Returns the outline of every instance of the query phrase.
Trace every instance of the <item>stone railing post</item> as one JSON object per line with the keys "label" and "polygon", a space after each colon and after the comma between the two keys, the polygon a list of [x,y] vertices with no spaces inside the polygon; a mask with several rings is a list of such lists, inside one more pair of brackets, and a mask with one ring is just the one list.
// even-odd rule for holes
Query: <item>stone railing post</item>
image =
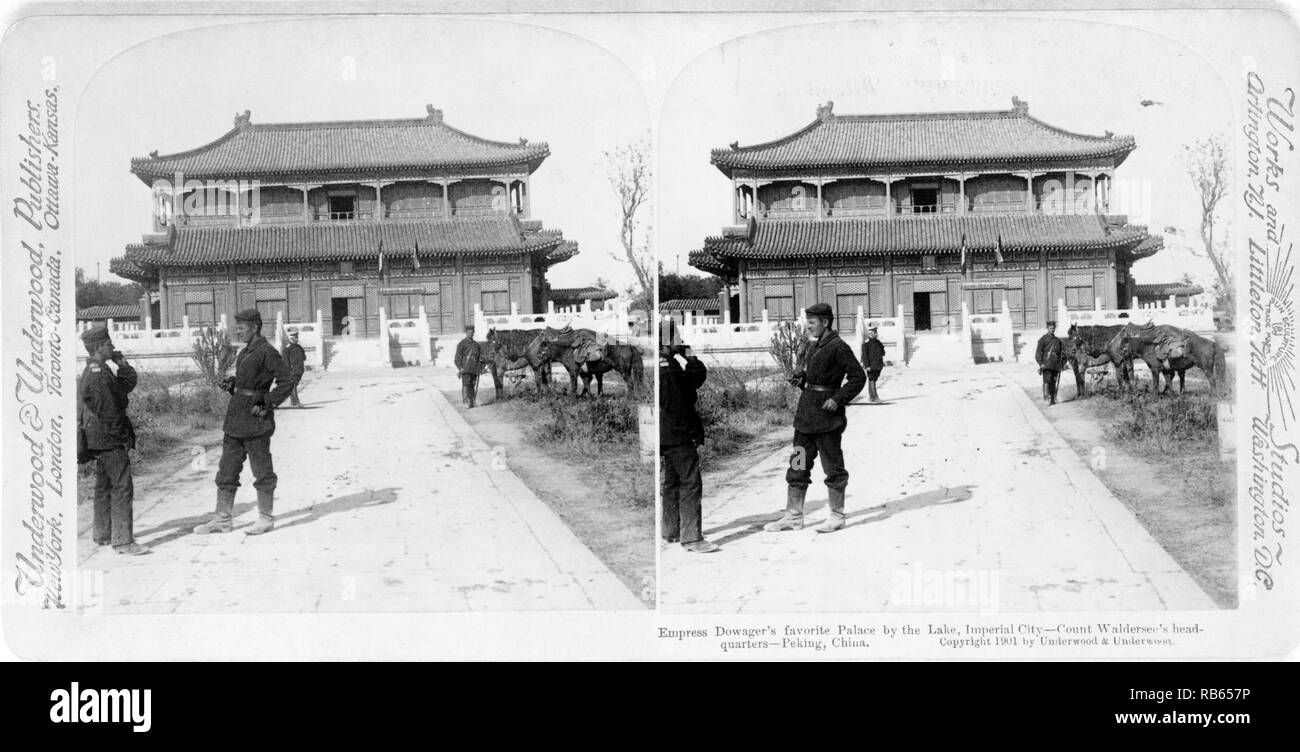
{"label": "stone railing post", "polygon": [[417,329],[420,338],[419,343],[420,362],[424,365],[428,365],[432,364],[432,357],[431,334],[424,306],[422,303],[419,307],[419,323]]}

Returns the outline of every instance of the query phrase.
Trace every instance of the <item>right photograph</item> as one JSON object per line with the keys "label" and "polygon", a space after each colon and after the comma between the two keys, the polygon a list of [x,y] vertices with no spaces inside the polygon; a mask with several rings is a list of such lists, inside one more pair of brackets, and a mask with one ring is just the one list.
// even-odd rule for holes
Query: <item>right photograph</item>
{"label": "right photograph", "polygon": [[1235,136],[1226,85],[1196,52],[1151,32],[1079,20],[911,18],[796,27],[741,37],[701,56],[674,81],[661,111],[658,182],[660,506],[659,608],[668,613],[1200,611],[1238,607],[1237,486],[1232,394],[1236,377],[1230,144]]}

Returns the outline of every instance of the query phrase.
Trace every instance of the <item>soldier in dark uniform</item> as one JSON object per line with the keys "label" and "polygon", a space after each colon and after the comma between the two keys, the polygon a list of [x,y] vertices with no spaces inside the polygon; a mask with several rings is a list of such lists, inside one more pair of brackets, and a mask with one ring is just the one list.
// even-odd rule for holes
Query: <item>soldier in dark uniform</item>
{"label": "soldier in dark uniform", "polygon": [[842,435],[847,425],[845,406],[863,390],[868,378],[850,346],[831,329],[833,314],[829,304],[818,303],[806,309],[806,329],[810,339],[801,352],[791,383],[803,389],[794,420],[794,449],[786,476],[788,495],[785,515],[763,527],[770,532],[802,529],[803,525],[803,509],[806,492],[811,480],[811,469],[817,456],[821,454],[829,495],[829,517],[816,531],[829,534],[845,526],[845,492],[849,476],[845,467],[841,444]]}
{"label": "soldier in dark uniform", "polygon": [[296,331],[289,335],[289,340],[285,346],[283,356],[291,375],[295,380],[295,385],[290,394],[290,405],[299,408],[301,404],[298,395],[298,386],[305,372],[305,352],[299,343],[299,335]]}
{"label": "soldier in dark uniform", "polygon": [[257,492],[259,519],[246,533],[252,536],[273,530],[273,502],[277,479],[273,466],[270,443],[275,427],[273,411],[287,398],[297,384],[297,377],[292,374],[279,353],[261,334],[262,319],[257,309],[247,309],[236,314],[236,337],[246,345],[236,356],[235,375],[224,380],[222,386],[231,396],[224,424],[223,450],[216,478],[218,493],[214,519],[195,528],[193,532],[201,534],[230,532],[233,527],[233,507],[245,458],[249,459]]}
{"label": "soldier in dark uniform", "polygon": [[1043,380],[1043,395],[1048,404],[1055,405],[1060,372],[1064,365],[1064,343],[1055,335],[1056,321],[1047,321],[1047,332],[1038,340],[1035,357]]}
{"label": "soldier in dark uniform", "polygon": [[[679,338],[675,322],[670,320],[662,324],[659,351],[660,454],[662,487],[661,532],[667,542],[680,541],[685,550],[692,553],[710,553],[718,551],[720,547],[704,538],[702,532],[702,483],[697,446],[704,444],[704,433],[702,421],[696,409],[697,391],[707,378],[707,368]],[[684,366],[677,361],[679,356],[684,362]]]}
{"label": "soldier in dark uniform", "polygon": [[136,543],[133,534],[133,481],[128,450],[135,448],[135,433],[127,412],[129,394],[137,385],[137,375],[120,351],[114,349],[110,334],[104,326],[95,326],[81,335],[89,358],[78,389],[78,463],[95,462],[95,487],[93,507],[93,541],[100,545],[111,545],[118,553],[132,555],[152,553],[149,549]]}
{"label": "soldier in dark uniform", "polygon": [[462,384],[462,399],[468,409],[476,406],[477,385],[482,368],[480,344],[474,339],[475,330],[473,324],[465,327],[465,336],[458,345],[454,355],[454,364],[458,371]]}
{"label": "soldier in dark uniform", "polygon": [[885,365],[885,350],[883,344],[878,338],[878,330],[876,326],[872,326],[867,329],[867,338],[862,345],[862,363],[867,373],[869,398],[872,403],[880,403],[877,391],[877,381]]}

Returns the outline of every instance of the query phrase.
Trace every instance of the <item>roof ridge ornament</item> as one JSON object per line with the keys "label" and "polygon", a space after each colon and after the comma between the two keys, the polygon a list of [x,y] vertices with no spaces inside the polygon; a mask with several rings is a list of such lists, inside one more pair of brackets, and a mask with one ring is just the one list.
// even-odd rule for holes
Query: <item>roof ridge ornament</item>
{"label": "roof ridge ornament", "polygon": [[242,129],[250,125],[251,115],[251,111],[247,109],[241,113],[236,113],[234,120],[234,126],[237,128]]}
{"label": "roof ridge ornament", "polygon": [[1028,116],[1028,105],[1027,101],[1020,99],[1017,95],[1012,96],[1013,111],[1016,115],[1023,116]]}
{"label": "roof ridge ornament", "polygon": [[833,117],[833,100],[829,100],[823,105],[819,105],[817,108],[817,119],[820,121],[824,121]]}
{"label": "roof ridge ornament", "polygon": [[520,137],[519,140],[519,145],[522,146],[526,146],[528,143],[528,139],[524,137]]}
{"label": "roof ridge ornament", "polygon": [[1104,137],[1108,139],[1113,138],[1114,136],[1114,132],[1110,130],[1105,130],[1104,133]]}
{"label": "roof ridge ornament", "polygon": [[442,110],[436,108],[431,104],[426,104],[427,118],[437,124],[443,124],[443,114]]}

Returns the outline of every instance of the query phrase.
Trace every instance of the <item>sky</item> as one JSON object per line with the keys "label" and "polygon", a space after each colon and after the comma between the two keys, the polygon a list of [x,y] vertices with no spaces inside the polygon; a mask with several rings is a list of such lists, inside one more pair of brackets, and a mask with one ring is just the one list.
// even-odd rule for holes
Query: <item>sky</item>
{"label": "sky", "polygon": [[[1222,67],[1244,47],[1236,16],[1205,11],[1145,20],[1151,30],[1086,20],[901,15],[801,24],[799,15],[781,16],[783,27],[759,32],[774,19],[750,16],[713,17],[559,15],[520,19],[569,31],[502,21],[427,18],[303,19],[243,22],[158,36],[119,53],[92,78],[77,108],[76,238],[79,262],[92,273],[149,229],[149,190],[129,173],[129,159],[157,149],[163,154],[203,145],[229,131],[234,114],[249,108],[254,123],[422,116],[426,102],[440,108],[452,126],[490,139],[548,141],[552,154],[533,177],[533,216],[581,243],[581,256],[551,268],[554,286],[583,286],[604,277],[620,290],[634,279],[630,269],[608,253],[619,249],[617,204],[600,163],[602,153],[654,131],[658,139],[654,214],[648,216],[665,270],[692,273],[685,256],[731,219],[730,181],[709,164],[709,150],[736,141],[748,145],[787,135],[812,121],[817,104],[833,99],[836,114],[1010,109],[1013,94],[1029,102],[1030,115],[1071,132],[1134,134],[1138,148],[1118,170],[1119,187],[1144,200],[1126,208],[1136,222],[1184,228],[1186,238],[1168,237],[1166,250],[1133,268],[1139,282],[1174,280],[1186,272],[1209,287],[1210,265],[1187,252],[1199,222],[1197,197],[1177,158],[1183,145],[1216,133],[1233,135],[1226,84],[1200,55],[1164,34],[1193,40]],[[344,78],[345,60],[355,62],[355,79]]]}
{"label": "sky", "polygon": [[427,102],[442,110],[448,125],[484,138],[513,142],[521,137],[549,143],[551,155],[532,176],[532,216],[579,243],[580,256],[552,267],[547,277],[554,287],[584,286],[605,278],[620,292],[635,279],[630,267],[609,255],[619,252],[619,205],[602,164],[602,153],[647,136],[651,126],[645,98],[628,68],[596,45],[562,32],[505,22],[409,18],[336,21],[332,19],[245,22],[161,36],[127,50],[102,67],[88,85],[76,115],[77,165],[75,232],[79,264],[93,275],[99,262],[102,279],[113,279],[107,263],[151,229],[150,190],[129,171],[130,159],[157,150],[164,155],[205,145],[231,130],[235,113],[250,109],[253,123],[424,117]]}
{"label": "sky", "polygon": [[[808,25],[752,34],[712,48],[683,70],[665,96],[660,127],[660,256],[667,272],[700,273],[688,265],[686,255],[731,221],[731,182],[709,162],[709,152],[738,140],[743,147],[791,134],[813,121],[818,104],[832,99],[836,115],[1010,109],[1013,95],[1028,102],[1030,116],[1078,134],[1102,135],[1105,131],[1136,136],[1137,148],[1117,171],[1117,190],[1129,187],[1133,202],[1120,209],[1157,232],[1169,225],[1182,228],[1190,241],[1198,242],[1199,199],[1177,158],[1182,145],[1231,129],[1226,85],[1204,59],[1178,43],[1145,31],[1086,21],[1039,21],[1020,19],[891,17],[883,20]],[[1159,255],[1134,265],[1137,282],[1176,281],[1187,270],[1208,287],[1214,276],[1207,262],[1192,258],[1176,236]],[[1149,99],[1162,103],[1145,107],[1139,102]]]}

